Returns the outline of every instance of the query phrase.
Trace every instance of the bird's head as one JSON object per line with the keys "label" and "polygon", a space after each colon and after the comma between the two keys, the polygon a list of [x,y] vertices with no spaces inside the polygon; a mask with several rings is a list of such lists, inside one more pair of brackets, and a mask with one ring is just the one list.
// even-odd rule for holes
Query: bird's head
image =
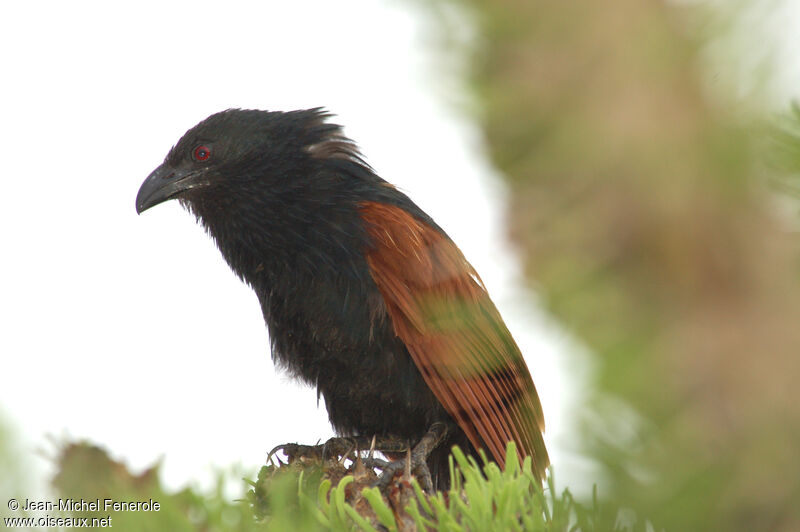
{"label": "bird's head", "polygon": [[163,163],[150,174],[141,186],[136,199],[136,207],[138,214],[166,200],[175,198],[191,203],[208,196],[214,189],[245,190],[251,185],[280,187],[290,185],[296,178],[295,174],[309,166],[315,159],[326,158],[348,159],[362,163],[354,144],[344,137],[339,126],[324,122],[329,115],[320,108],[287,112],[231,109],[212,115],[189,130],[170,151]]}

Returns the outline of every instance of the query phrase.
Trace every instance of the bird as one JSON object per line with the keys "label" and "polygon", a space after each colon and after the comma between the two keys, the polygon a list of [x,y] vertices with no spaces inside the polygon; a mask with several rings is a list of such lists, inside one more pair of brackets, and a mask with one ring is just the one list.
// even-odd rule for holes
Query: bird
{"label": "bird", "polygon": [[519,349],[477,272],[445,231],[401,190],[379,177],[341,126],[331,122],[332,114],[320,107],[289,111],[230,109],[213,114],[187,131],[142,184],[136,198],[137,214],[173,198],[196,217],[216,244],[228,265],[257,295],[268,332],[273,362],[290,375],[314,387],[323,399],[331,425],[338,436],[377,437],[408,441],[415,451],[392,463],[411,468],[425,466],[434,490],[450,486],[448,455],[454,444],[478,460],[480,448],[502,467],[508,441],[515,441],[519,458],[531,457],[533,470],[541,481],[550,462],[543,439],[544,415],[531,374]]}

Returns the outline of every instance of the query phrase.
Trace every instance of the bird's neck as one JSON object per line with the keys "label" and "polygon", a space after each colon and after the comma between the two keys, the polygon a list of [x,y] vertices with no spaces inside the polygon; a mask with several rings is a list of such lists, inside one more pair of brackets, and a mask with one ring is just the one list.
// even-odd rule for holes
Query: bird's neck
{"label": "bird's neck", "polygon": [[271,291],[275,284],[314,275],[358,275],[363,266],[358,262],[366,237],[357,209],[357,202],[341,197],[333,201],[323,195],[309,197],[305,194],[302,200],[277,194],[262,194],[255,198],[251,196],[237,201],[235,196],[227,195],[224,204],[207,199],[199,202],[187,202],[187,206],[198,218],[215,241],[226,261],[238,276],[259,292]]}

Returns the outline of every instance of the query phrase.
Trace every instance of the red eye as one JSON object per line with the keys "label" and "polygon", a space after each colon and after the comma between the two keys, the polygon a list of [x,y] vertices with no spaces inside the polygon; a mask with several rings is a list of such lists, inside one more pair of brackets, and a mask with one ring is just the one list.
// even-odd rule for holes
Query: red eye
{"label": "red eye", "polygon": [[197,161],[205,161],[209,159],[211,155],[211,150],[208,146],[204,145],[199,145],[194,149],[193,154],[193,158]]}

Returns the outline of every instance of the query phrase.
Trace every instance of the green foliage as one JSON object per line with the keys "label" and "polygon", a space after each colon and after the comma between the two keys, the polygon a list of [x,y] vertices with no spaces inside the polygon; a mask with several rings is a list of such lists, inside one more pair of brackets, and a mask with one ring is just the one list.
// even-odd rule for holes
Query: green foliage
{"label": "green foliage", "polygon": [[342,465],[296,464],[279,467],[271,465],[262,467],[255,481],[243,480],[241,497],[233,501],[223,488],[232,480],[232,473],[221,473],[214,488],[205,493],[189,488],[173,493],[160,486],[157,466],[136,475],[95,446],[81,443],[63,446],[58,462],[59,470],[53,482],[60,496],[78,500],[151,501],[158,503],[157,511],[114,512],[103,509],[68,512],[63,517],[111,518],[111,524],[116,530],[297,531],[391,531],[428,530],[453,532],[468,531],[495,531],[587,532],[615,530],[615,516],[600,505],[596,495],[588,506],[576,501],[569,491],[558,492],[551,472],[544,490],[540,485],[529,457],[520,464],[513,442],[507,448],[507,466],[504,471],[484,457],[482,466],[455,447],[451,460],[452,490],[426,495],[414,477],[396,479],[385,494],[371,486],[374,476],[355,465],[346,471]]}
{"label": "green foliage", "polygon": [[789,188],[795,195],[800,194],[800,189],[797,182],[800,175],[800,103],[794,102],[787,113],[778,119],[772,131],[770,151],[768,153],[768,161],[779,172],[787,174],[793,179],[780,181]]}
{"label": "green foliage", "polygon": [[13,436],[6,425],[3,418],[0,415],[0,473],[0,497],[4,502],[13,497],[19,498],[24,494],[26,487],[26,479],[24,473],[24,464],[20,461]]}
{"label": "green foliage", "polygon": [[[124,464],[112,460],[104,450],[90,444],[83,442],[64,445],[57,460],[58,471],[52,482],[59,498],[90,502],[99,501],[100,507],[68,512],[66,516],[104,519],[110,517],[110,524],[116,530],[172,531],[213,530],[217,531],[230,530],[259,530],[263,528],[254,518],[251,505],[245,500],[230,501],[224,489],[230,475],[220,474],[214,487],[208,494],[189,488],[174,493],[166,490],[160,484],[158,467],[154,466],[137,475],[130,472]],[[152,502],[147,510],[131,511],[115,511],[104,506],[107,499],[117,502]]]}
{"label": "green foliage", "polygon": [[[532,471],[530,458],[526,457],[522,464],[515,459],[516,451],[514,444],[510,443],[507,449],[508,460],[506,469],[502,470],[494,463],[484,459],[485,465],[481,468],[472,457],[467,457],[456,447],[452,455],[457,465],[453,474],[453,487],[448,494],[438,493],[429,498],[423,496],[416,483],[417,500],[412,500],[410,509],[420,530],[424,526],[436,530],[474,530],[579,531],[613,530],[613,523],[604,517],[595,498],[589,509],[575,501],[568,489],[559,496],[551,469],[546,489],[542,489],[536,476]],[[423,513],[433,516],[433,520],[423,518]]]}
{"label": "green foliage", "polygon": [[[314,523],[304,523],[308,530],[319,529],[339,531],[385,529],[391,531],[413,530],[460,531],[474,530],[543,531],[591,531],[615,529],[615,515],[602,511],[596,495],[589,506],[581,504],[566,489],[559,495],[551,471],[546,488],[542,489],[532,469],[531,458],[526,458],[520,465],[514,443],[509,443],[507,450],[507,466],[504,471],[484,457],[483,467],[455,447],[451,459],[452,488],[447,492],[438,492],[430,496],[424,494],[415,478],[399,481],[386,496],[374,487],[362,488],[359,493],[352,489],[357,482],[353,475],[344,476],[335,487],[327,477],[320,482],[315,494],[310,488],[316,481],[308,482],[308,469],[298,472],[294,468],[266,466],[260,472],[258,481],[253,485],[248,497],[256,508],[272,507],[275,511],[262,514],[264,522],[274,524],[282,521],[289,514],[303,514],[313,519]],[[294,499],[291,486],[298,486]]]}

